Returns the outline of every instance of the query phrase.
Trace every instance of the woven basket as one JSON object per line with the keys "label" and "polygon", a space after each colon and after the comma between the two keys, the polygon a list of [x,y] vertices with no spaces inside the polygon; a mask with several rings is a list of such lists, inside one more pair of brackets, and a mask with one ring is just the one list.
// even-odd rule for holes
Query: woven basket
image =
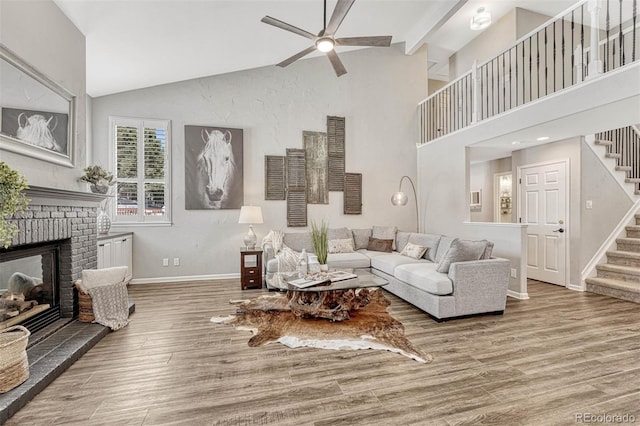
{"label": "woven basket", "polygon": [[92,300],[91,296],[87,293],[83,292],[80,288],[78,284],[76,284],[78,291],[79,315],[78,320],[81,322],[90,323],[96,320],[95,319],[93,311]]}
{"label": "woven basket", "polygon": [[23,326],[16,325],[8,328],[0,332],[0,393],[4,393],[9,391],[27,380],[29,376],[29,366],[26,349],[30,332]]}

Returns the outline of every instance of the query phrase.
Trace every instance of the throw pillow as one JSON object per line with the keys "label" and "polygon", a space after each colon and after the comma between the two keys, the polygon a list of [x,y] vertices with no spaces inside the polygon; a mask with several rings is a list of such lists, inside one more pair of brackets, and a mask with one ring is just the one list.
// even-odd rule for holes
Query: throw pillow
{"label": "throw pillow", "polygon": [[367,249],[369,240],[372,234],[372,229],[353,229],[352,232],[356,250],[363,249]]}
{"label": "throw pillow", "polygon": [[354,252],[353,242],[352,238],[348,238],[344,239],[336,239],[328,240],[328,253],[350,253]]}
{"label": "throw pillow", "polygon": [[411,243],[407,243],[403,249],[400,254],[414,259],[419,259],[427,252],[428,248],[424,246],[418,245]]}
{"label": "throw pillow", "polygon": [[446,254],[448,251],[454,239],[455,238],[444,236],[442,236],[438,245],[435,257],[435,262],[440,262]]}
{"label": "throw pillow", "polygon": [[409,237],[408,242],[418,245],[424,246],[428,248],[423,257],[430,261],[435,262],[436,255],[439,244],[442,235],[431,234],[417,233],[411,233]]}
{"label": "throw pillow", "polygon": [[409,241],[409,238],[411,234],[410,232],[401,231],[397,231],[396,236],[396,250],[401,252]]}
{"label": "throw pillow", "polygon": [[379,239],[370,237],[368,243],[367,250],[373,251],[388,252],[392,252],[393,239]]}
{"label": "throw pillow", "polygon": [[443,273],[448,273],[451,264],[456,262],[480,260],[485,251],[488,242],[487,240],[477,241],[461,240],[456,238],[452,242],[450,247],[446,254],[438,264],[436,270]]}
{"label": "throw pillow", "polygon": [[352,234],[350,230],[348,228],[344,227],[342,228],[329,228],[327,232],[327,239],[330,240],[343,239],[352,238]]}
{"label": "throw pillow", "polygon": [[494,245],[494,243],[492,242],[487,242],[487,245],[482,257],[480,258],[483,259],[490,259]]}
{"label": "throw pillow", "polygon": [[397,229],[395,226],[389,227],[373,226],[372,231],[372,237],[378,239],[392,239],[392,250],[396,250],[395,241]]}

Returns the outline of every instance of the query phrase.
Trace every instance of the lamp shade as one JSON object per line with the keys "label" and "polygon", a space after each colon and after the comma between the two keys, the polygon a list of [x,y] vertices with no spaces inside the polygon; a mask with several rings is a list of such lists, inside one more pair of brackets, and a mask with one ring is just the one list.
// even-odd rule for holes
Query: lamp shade
{"label": "lamp shade", "polygon": [[396,206],[403,206],[407,204],[408,200],[408,196],[403,192],[399,191],[397,192],[396,192],[392,195],[391,200],[392,204]]}
{"label": "lamp shade", "polygon": [[263,224],[263,217],[261,207],[257,206],[242,206],[240,212],[238,223],[243,224]]}

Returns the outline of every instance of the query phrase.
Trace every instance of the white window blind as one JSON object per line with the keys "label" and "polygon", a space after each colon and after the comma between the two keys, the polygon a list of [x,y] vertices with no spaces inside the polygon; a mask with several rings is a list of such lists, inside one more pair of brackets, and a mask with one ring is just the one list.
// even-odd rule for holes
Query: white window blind
{"label": "white window blind", "polygon": [[165,222],[170,222],[170,143],[170,120],[153,120],[110,117],[111,140],[115,149],[115,171],[117,200],[114,212],[115,222],[146,222],[150,223]]}

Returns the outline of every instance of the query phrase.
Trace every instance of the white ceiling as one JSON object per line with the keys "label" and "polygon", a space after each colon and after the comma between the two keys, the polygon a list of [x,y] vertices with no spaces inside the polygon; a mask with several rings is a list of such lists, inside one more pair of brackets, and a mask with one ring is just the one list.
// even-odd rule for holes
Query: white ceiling
{"label": "white ceiling", "polygon": [[[275,64],[310,46],[310,40],[259,22],[266,14],[313,33],[322,30],[323,4],[322,0],[53,0],[87,38],[87,92],[95,97],[145,87]],[[338,37],[373,35],[393,35],[392,43],[406,42],[406,52],[413,52],[425,42],[434,47],[430,60],[440,64],[440,73],[446,70],[447,56],[463,46],[480,33],[469,30],[469,20],[478,7],[483,6],[492,13],[494,22],[514,7],[522,7],[552,16],[567,8],[574,0],[357,0],[337,32]],[[328,0],[328,20],[337,1]],[[339,47],[338,52],[349,50]]]}

